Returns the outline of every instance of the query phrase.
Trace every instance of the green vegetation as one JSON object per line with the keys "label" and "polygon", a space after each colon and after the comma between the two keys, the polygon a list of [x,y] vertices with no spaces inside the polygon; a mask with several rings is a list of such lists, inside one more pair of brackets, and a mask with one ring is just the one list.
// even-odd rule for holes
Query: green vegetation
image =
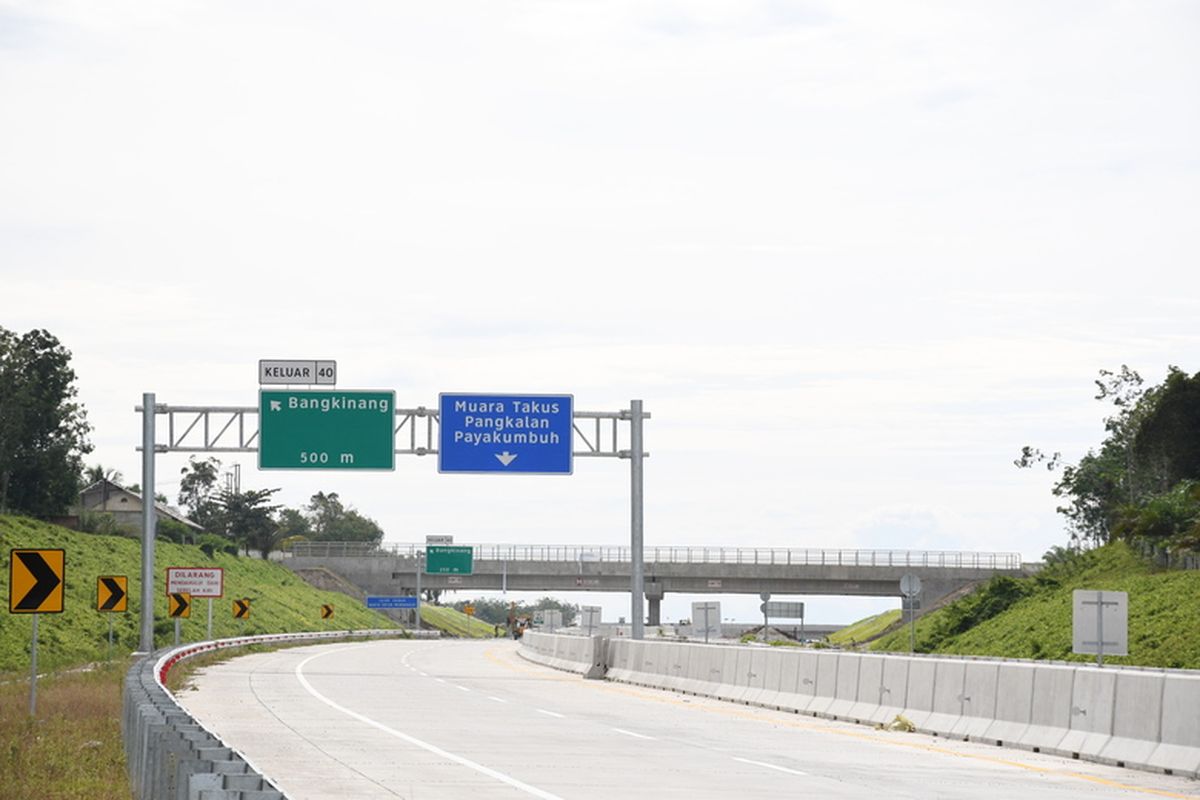
{"label": "green vegetation", "polygon": [[92,449],[86,437],[90,430],[84,409],[76,401],[75,374],[69,365],[71,354],[46,330],[33,330],[20,336],[0,326],[0,513],[22,513],[45,516],[61,513],[77,498],[83,466],[82,457]]}
{"label": "green vegetation", "polygon": [[131,790],[128,782],[120,727],[123,677],[130,664],[124,658],[88,671],[64,672],[43,677],[38,681],[37,718],[28,717],[28,681],[0,682],[0,797],[105,800],[130,800]]}
{"label": "green vegetation", "polygon": [[422,603],[421,618],[426,625],[436,628],[449,635],[466,638],[492,638],[496,636],[496,629],[494,625],[467,615],[451,607],[445,606],[435,606]]}
{"label": "green vegetation", "polygon": [[507,625],[510,613],[514,619],[525,617],[532,619],[536,611],[555,610],[562,612],[562,622],[564,626],[570,626],[580,614],[580,607],[576,604],[566,603],[553,597],[546,596],[532,603],[518,602],[511,602],[501,598],[481,598],[457,601],[452,606],[461,612],[468,604],[474,606],[476,619],[500,625]]}
{"label": "green vegetation", "polygon": [[[0,516],[0,551],[6,563],[0,574],[0,593],[8,598],[8,555],[11,548],[62,548],[66,550],[66,589],[64,614],[42,614],[39,629],[39,667],[50,670],[106,658],[109,619],[114,622],[114,654],[123,654],[136,648],[139,640],[140,542],[127,538],[84,534],[22,517]],[[174,622],[166,618],[165,569],[169,566],[199,566],[224,568],[225,597],[213,600],[213,637],[218,637],[327,629],[336,630],[398,627],[393,621],[343,594],[314,589],[286,568],[260,559],[240,558],[219,551],[210,556],[198,547],[156,542],[156,647],[173,642]],[[0,614],[0,672],[28,672],[32,622],[29,615]],[[102,575],[128,576],[130,614],[96,612],[96,578]],[[207,601],[196,599],[191,618],[182,621],[182,640],[195,641],[206,639]],[[231,605],[234,598],[251,599],[251,618],[245,622],[233,619]],[[320,620],[319,607],[327,602],[335,606],[334,620]]]}
{"label": "green vegetation", "polygon": [[[1019,579],[997,577],[972,594],[916,620],[916,647],[919,652],[1081,661],[1093,661],[1093,656],[1071,654],[1072,591],[1078,589],[1123,591],[1129,594],[1129,657],[1106,657],[1106,663],[1176,668],[1200,668],[1200,642],[1195,621],[1200,617],[1200,571],[1169,571],[1157,569],[1123,542],[1117,542],[1049,564],[1033,578]],[[909,650],[907,625],[873,642],[871,650],[901,652]]]}
{"label": "green vegetation", "polygon": [[840,646],[848,646],[867,641],[879,635],[900,620],[901,609],[891,610],[866,618],[829,635],[827,641]]}
{"label": "green vegetation", "polygon": [[[1089,450],[1077,464],[1066,464],[1052,492],[1065,501],[1057,510],[1067,518],[1072,550],[1085,543],[1100,544],[1119,539],[1153,550],[1166,563],[1193,556],[1200,547],[1200,373],[1190,376],[1173,366],[1162,384],[1144,389],[1142,376],[1124,365],[1119,372],[1101,370],[1096,399],[1112,402],[1116,412],[1105,420],[1106,436],[1098,450]],[[1040,463],[1053,471],[1062,461],[1059,452],[1048,456],[1035,447],[1025,446],[1015,464],[1026,469]]]}

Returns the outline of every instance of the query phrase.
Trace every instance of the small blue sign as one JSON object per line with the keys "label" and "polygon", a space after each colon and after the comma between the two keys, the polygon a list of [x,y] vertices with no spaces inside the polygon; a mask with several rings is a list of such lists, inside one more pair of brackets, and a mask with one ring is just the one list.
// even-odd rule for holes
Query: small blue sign
{"label": "small blue sign", "polygon": [[474,473],[572,474],[573,395],[488,395],[443,393],[439,397],[439,472]]}
{"label": "small blue sign", "polygon": [[367,596],[366,603],[368,609],[415,609],[418,607],[417,598],[414,596]]}

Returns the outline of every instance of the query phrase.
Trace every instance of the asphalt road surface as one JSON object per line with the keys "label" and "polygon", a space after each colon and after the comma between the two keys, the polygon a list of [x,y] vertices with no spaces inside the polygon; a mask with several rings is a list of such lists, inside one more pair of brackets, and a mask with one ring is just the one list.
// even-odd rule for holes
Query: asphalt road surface
{"label": "asphalt road surface", "polygon": [[1200,782],[910,733],[891,732],[602,681],[591,681],[524,661],[513,642],[391,641],[313,646],[245,656],[204,670],[179,698],[186,708],[297,800],[320,798],[436,800],[519,798],[624,800],[628,798],[857,798],[911,800],[1200,797]]}

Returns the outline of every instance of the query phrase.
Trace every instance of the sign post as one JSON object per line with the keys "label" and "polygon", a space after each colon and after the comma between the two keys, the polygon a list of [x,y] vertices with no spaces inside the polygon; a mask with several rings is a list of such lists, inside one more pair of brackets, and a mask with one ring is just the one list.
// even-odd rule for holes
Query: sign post
{"label": "sign post", "polygon": [[1102,668],[1104,655],[1128,655],[1128,595],[1124,592],[1085,590],[1074,590],[1073,595],[1073,653],[1096,654],[1097,666]]}
{"label": "sign post", "polygon": [[598,606],[582,606],[581,611],[582,621],[587,630],[587,636],[592,636],[593,630],[601,625],[601,620],[602,608]]}
{"label": "sign post", "polygon": [[10,567],[9,586],[10,592],[9,613],[32,614],[31,657],[31,681],[29,707],[30,718],[36,714],[38,635],[40,613],[62,613],[64,604],[65,572],[65,549],[13,549],[10,553]]}
{"label": "sign post", "polygon": [[908,607],[910,620],[910,654],[915,652],[915,609],[917,605],[917,597],[920,593],[922,587],[920,578],[916,574],[908,573],[900,579],[900,589]]}
{"label": "sign post", "polygon": [[[128,595],[127,576],[99,576],[97,580],[97,610],[103,612],[110,612],[123,613],[127,611]],[[113,616],[108,616],[108,641],[107,660],[111,660],[113,644]]]}
{"label": "sign post", "polygon": [[174,646],[179,647],[181,634],[181,618],[190,618],[192,599],[192,594],[185,592],[168,593],[168,616],[174,619]]}
{"label": "sign post", "polygon": [[692,614],[693,634],[700,620],[703,619],[704,642],[708,644],[710,634],[720,636],[720,624],[721,618],[720,603],[716,601],[709,601],[705,602],[692,602]]}

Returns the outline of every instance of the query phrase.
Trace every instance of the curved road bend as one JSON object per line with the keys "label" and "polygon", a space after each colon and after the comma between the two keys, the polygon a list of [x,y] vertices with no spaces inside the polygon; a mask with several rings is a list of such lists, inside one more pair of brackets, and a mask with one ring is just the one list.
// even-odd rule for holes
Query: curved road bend
{"label": "curved road bend", "polygon": [[895,733],[608,682],[590,681],[521,660],[512,641],[436,642],[400,641],[314,646],[246,656],[204,670],[179,698],[188,710],[284,788],[292,799],[325,798],[436,800],[507,798],[586,800],[741,798],[852,798],[900,800],[1123,798],[1200,798],[1200,785],[1195,781],[914,734]]}

